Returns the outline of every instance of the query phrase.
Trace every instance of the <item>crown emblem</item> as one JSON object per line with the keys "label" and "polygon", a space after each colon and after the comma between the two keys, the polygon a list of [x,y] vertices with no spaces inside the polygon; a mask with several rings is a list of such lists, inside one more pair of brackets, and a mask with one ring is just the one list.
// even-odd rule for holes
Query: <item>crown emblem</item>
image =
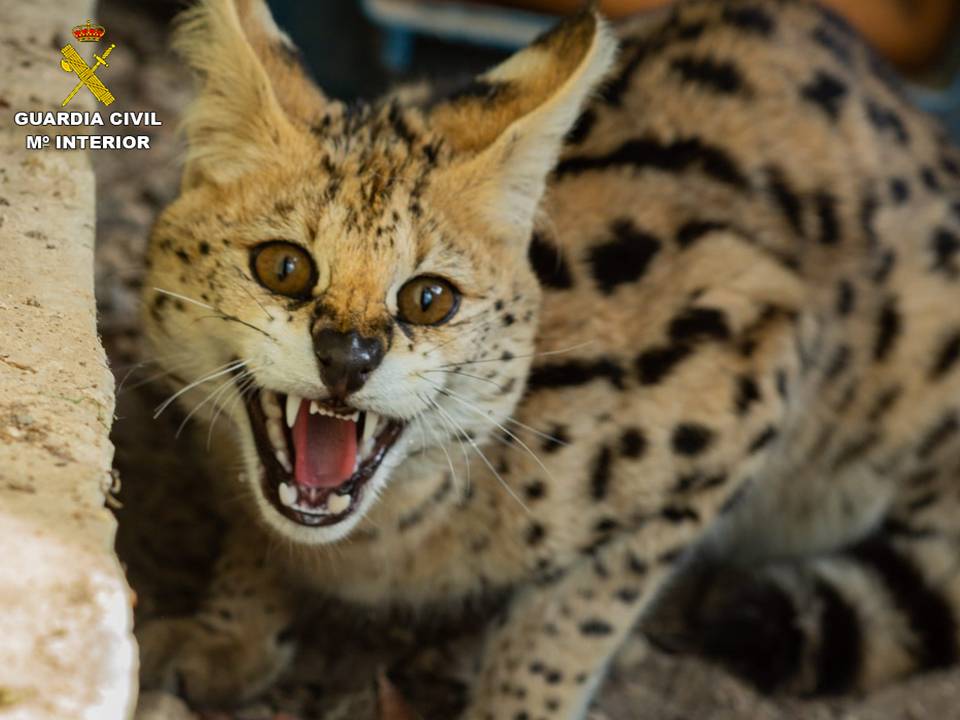
{"label": "crown emblem", "polygon": [[104,27],[99,25],[92,25],[92,21],[88,19],[85,25],[79,25],[72,28],[72,33],[77,40],[81,42],[100,42],[106,31]]}

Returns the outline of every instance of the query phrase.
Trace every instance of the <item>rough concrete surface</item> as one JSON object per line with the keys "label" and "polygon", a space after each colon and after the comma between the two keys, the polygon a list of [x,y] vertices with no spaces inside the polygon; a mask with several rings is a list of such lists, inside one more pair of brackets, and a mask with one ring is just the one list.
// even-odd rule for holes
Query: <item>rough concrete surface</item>
{"label": "rough concrete surface", "polygon": [[[136,300],[147,228],[160,207],[177,193],[179,147],[173,135],[178,110],[186,99],[187,81],[164,47],[164,38],[155,21],[114,0],[106,0],[100,21],[114,28],[128,50],[110,70],[118,85],[118,109],[157,110],[165,126],[152,131],[154,150],[144,155],[103,152],[94,155],[99,191],[98,238],[98,288],[104,340],[123,389],[119,394],[114,438],[123,486],[118,546],[139,599],[138,618],[191,612],[215,555],[221,526],[204,490],[209,483],[203,463],[205,431],[192,438],[189,425],[177,438],[181,417],[168,413],[153,421],[152,410],[170,392],[153,380],[159,371],[137,349]],[[332,605],[320,605],[301,631],[303,651],[292,669],[266,698],[234,713],[192,711],[173,696],[150,692],[141,699],[137,720],[371,720],[377,716],[374,679],[386,668],[397,687],[427,720],[450,720],[462,702],[477,641],[466,629],[476,626],[469,621],[445,625],[439,622],[411,633],[411,618],[383,618]],[[813,702],[760,696],[727,674],[696,659],[642,652],[639,640],[620,653],[590,720],[960,720],[960,670],[921,677],[866,697]]]}
{"label": "rough concrete surface", "polygon": [[[113,449],[107,437],[114,412],[113,383],[97,336],[93,289],[94,179],[86,153],[25,150],[24,129],[14,126],[13,113],[19,110],[57,110],[73,84],[59,66],[59,48],[73,40],[69,28],[89,18],[92,2],[39,0],[28,3],[0,0],[0,15],[6,30],[0,38],[0,277],[0,645],[0,717],[33,720],[120,720],[130,715],[135,694],[136,655],[131,630],[131,596],[113,549],[116,521],[104,505],[111,483],[110,466]],[[92,109],[87,97],[78,97],[71,109]]]}

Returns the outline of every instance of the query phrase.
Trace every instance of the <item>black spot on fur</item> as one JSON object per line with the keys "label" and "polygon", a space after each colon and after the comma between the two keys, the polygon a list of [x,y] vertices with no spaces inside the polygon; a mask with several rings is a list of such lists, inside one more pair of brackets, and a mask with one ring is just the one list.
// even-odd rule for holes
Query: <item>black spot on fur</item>
{"label": "black spot on fur", "polygon": [[208,255],[211,249],[209,243],[205,241],[201,241],[198,246],[198,249],[201,255]]}
{"label": "black spot on fur", "polygon": [[747,451],[751,454],[757,452],[766,446],[776,438],[779,432],[773,426],[769,426],[752,440]]}
{"label": "black spot on fur", "polygon": [[930,192],[938,194],[942,192],[943,188],[937,175],[933,168],[927,167],[923,167],[921,170],[920,177],[923,184]]}
{"label": "black spot on fur", "polygon": [[773,33],[775,25],[773,17],[759,5],[739,5],[725,7],[721,18],[727,23],[741,30],[754,33],[767,38]]}
{"label": "black spot on fur", "polygon": [[768,188],[778,206],[793,230],[799,235],[804,235],[803,220],[803,210],[801,200],[788,181],[783,171],[777,167],[773,166],[767,168]]}
{"label": "black spot on fur", "polygon": [[561,251],[539,233],[533,233],[528,254],[532,267],[542,286],[558,290],[568,289],[573,286],[572,275],[568,264]]}
{"label": "black spot on fur", "polygon": [[946,442],[960,430],[960,423],[955,412],[951,411],[943,416],[938,422],[925,436],[921,442],[917,450],[918,458],[925,459],[932,455]]}
{"label": "black spot on fur", "polygon": [[737,378],[735,401],[734,405],[737,415],[742,416],[746,415],[749,411],[751,405],[761,399],[761,394],[760,389],[754,378],[746,375],[742,375]]}
{"label": "black spot on fur", "polygon": [[618,285],[635,281],[642,277],[651,261],[661,249],[661,243],[657,238],[636,228],[630,220],[618,220],[611,225],[613,239],[590,248],[589,259],[593,275],[600,290],[606,294],[611,294]]}
{"label": "black spot on fur", "polygon": [[951,371],[960,358],[960,331],[954,331],[943,343],[939,350],[933,367],[930,374],[931,379],[938,380]]}
{"label": "black spot on fur", "polygon": [[852,55],[851,48],[845,37],[841,37],[837,34],[828,26],[824,24],[815,28],[812,34],[812,38],[816,43],[830,52],[837,61],[844,65],[849,65],[852,61]]}
{"label": "black spot on fur", "polygon": [[724,222],[712,221],[702,221],[698,220],[685,223],[678,230],[676,236],[676,242],[680,247],[685,249],[691,246],[705,235],[715,231],[728,229],[729,226]]}
{"label": "black spot on fur", "polygon": [[876,340],[874,346],[874,359],[879,362],[887,358],[892,350],[901,331],[901,318],[895,299],[888,299],[880,310],[877,322],[878,327]]}
{"label": "black spot on fur", "polygon": [[681,423],[674,430],[672,437],[672,447],[676,453],[686,456],[697,456],[706,450],[712,442],[714,435],[712,430],[698,423]]}
{"label": "black spot on fur", "polygon": [[535,480],[524,486],[524,493],[527,499],[532,500],[537,500],[543,498],[546,493],[546,487],[542,480]]}
{"label": "black spot on fur", "polygon": [[182,263],[189,264],[190,262],[190,258],[188,254],[182,249],[175,250],[175,255],[179,258]]}
{"label": "black spot on fur", "polygon": [[855,306],[856,298],[855,290],[851,282],[847,280],[841,280],[838,284],[837,288],[836,311],[839,316],[844,317],[848,316],[853,310]]}
{"label": "black spot on fur", "polygon": [[909,184],[904,178],[898,177],[890,178],[889,185],[891,199],[894,203],[899,205],[908,202],[910,198],[910,188]]}
{"label": "black spot on fur", "polygon": [[845,371],[849,365],[852,353],[850,346],[844,342],[838,345],[825,369],[824,376],[825,380],[829,382],[835,379]]}
{"label": "black spot on fur", "polygon": [[934,233],[931,244],[935,259],[934,269],[943,272],[952,277],[957,274],[958,268],[955,260],[960,250],[960,240],[954,232],[939,227]]}
{"label": "black spot on fur", "polygon": [[655,348],[644,351],[637,359],[636,364],[640,383],[644,385],[652,385],[657,384],[665,378],[685,359],[692,354],[693,348],[683,345],[671,345],[663,347]]}
{"label": "black spot on fur", "polygon": [[801,96],[806,100],[815,104],[834,122],[838,119],[841,109],[841,104],[848,91],[847,85],[837,77],[823,70],[818,70],[814,78],[801,88]]}
{"label": "black spot on fur", "polygon": [[590,484],[591,497],[596,501],[601,501],[606,497],[609,487],[611,476],[612,453],[610,447],[604,446],[600,450],[594,459],[591,473]]}
{"label": "black spot on fur", "polygon": [[565,139],[566,144],[571,145],[578,145],[583,143],[589,135],[597,120],[597,116],[594,110],[588,108],[579,115],[574,125],[568,133]]}
{"label": "black spot on fur", "polygon": [[570,443],[570,439],[566,425],[555,424],[547,433],[548,437],[544,438],[542,446],[543,451],[547,453],[553,453]]}
{"label": "black spot on fur", "polygon": [[631,427],[624,430],[620,440],[620,452],[623,456],[634,460],[642,457],[646,450],[647,446],[647,439],[641,430],[635,427]]}
{"label": "black spot on fur", "polygon": [[910,137],[905,125],[900,117],[894,110],[884,107],[874,100],[868,99],[865,104],[868,119],[877,131],[881,133],[889,132],[900,145],[905,145],[909,143]]}
{"label": "black spot on fur", "polygon": [[714,474],[710,475],[698,472],[681,475],[677,480],[671,492],[678,493],[698,492],[708,490],[718,487],[726,483],[727,479],[727,475],[723,473]]}
{"label": "black spot on fur", "polygon": [[816,693],[824,695],[839,694],[850,690],[858,674],[862,661],[863,644],[860,627],[860,622],[854,609],[838,592],[824,582],[818,582],[815,588],[815,592],[821,606],[820,623],[820,644],[816,658]]}
{"label": "black spot on fur", "polygon": [[882,539],[872,538],[854,548],[852,555],[878,574],[895,605],[906,617],[912,630],[918,641],[911,649],[921,667],[925,669],[942,668],[953,664],[958,660],[957,643],[957,622],[950,604],[938,588],[927,581],[911,559],[899,552]]}
{"label": "black spot on fur", "polygon": [[871,280],[876,284],[880,285],[886,282],[896,265],[897,257],[896,252],[890,248],[885,248],[876,261],[876,265],[871,274]]}
{"label": "black spot on fur", "polygon": [[670,63],[671,68],[686,81],[720,94],[737,94],[746,92],[746,83],[740,71],[733,63],[708,57],[683,56],[675,58]]}
{"label": "black spot on fur", "polygon": [[584,620],[579,627],[580,633],[586,636],[603,636],[610,635],[613,631],[613,627],[605,621],[598,618]]}
{"label": "black spot on fur", "polygon": [[700,138],[686,138],[667,143],[651,138],[638,138],[626,142],[608,153],[592,156],[574,156],[560,162],[555,171],[557,178],[592,171],[602,171],[624,166],[640,170],[649,168],[676,174],[683,173],[694,168],[711,178],[740,190],[745,190],[750,186],[746,176],[725,149],[704,143]]}
{"label": "black spot on fur", "polygon": [[688,507],[666,506],[661,510],[660,515],[664,520],[671,524],[679,524],[685,522],[698,522],[700,518],[698,513],[693,509]]}
{"label": "black spot on fur", "polygon": [[894,406],[902,394],[902,388],[898,387],[885,389],[877,398],[868,414],[869,421],[873,423],[878,423]]}
{"label": "black spot on fur", "polygon": [[724,312],[713,308],[691,308],[684,311],[672,320],[669,327],[669,335],[674,344],[692,343],[704,339],[725,340],[729,338],[731,334]]}
{"label": "black spot on fur", "polygon": [[548,363],[540,365],[532,369],[528,381],[528,389],[532,391],[580,386],[598,379],[605,379],[618,389],[624,389],[624,372],[623,368],[610,359],[603,358],[592,361],[586,361],[574,360],[561,363]]}
{"label": "black spot on fur", "polygon": [[542,524],[534,522],[527,529],[525,537],[526,543],[530,546],[535,546],[542,542],[545,536],[545,530]]}
{"label": "black spot on fur", "polygon": [[816,210],[820,223],[820,227],[819,242],[824,245],[835,245],[839,240],[840,233],[836,207],[836,198],[830,194],[822,191],[815,194],[815,200]]}

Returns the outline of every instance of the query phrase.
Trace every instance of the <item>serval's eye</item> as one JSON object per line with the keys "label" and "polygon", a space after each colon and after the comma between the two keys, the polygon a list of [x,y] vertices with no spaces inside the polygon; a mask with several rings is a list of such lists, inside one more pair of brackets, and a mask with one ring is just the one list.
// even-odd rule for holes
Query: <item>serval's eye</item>
{"label": "serval's eye", "polygon": [[437,325],[445,323],[455,314],[459,306],[460,294],[451,283],[439,277],[423,275],[412,279],[403,285],[398,294],[399,319],[408,323],[422,325]]}
{"label": "serval's eye", "polygon": [[256,280],[272,292],[296,299],[305,299],[309,296],[317,280],[317,273],[315,265],[306,250],[294,244],[280,241],[272,241],[255,246],[251,255],[251,269]]}

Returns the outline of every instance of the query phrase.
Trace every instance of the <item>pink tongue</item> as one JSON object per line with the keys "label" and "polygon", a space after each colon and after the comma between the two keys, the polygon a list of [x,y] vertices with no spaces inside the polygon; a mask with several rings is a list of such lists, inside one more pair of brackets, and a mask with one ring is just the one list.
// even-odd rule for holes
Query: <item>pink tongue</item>
{"label": "pink tongue", "polygon": [[309,401],[302,401],[292,432],[295,452],[295,480],[298,485],[308,487],[336,487],[342,484],[352,475],[356,457],[356,423],[320,414],[309,415]]}

